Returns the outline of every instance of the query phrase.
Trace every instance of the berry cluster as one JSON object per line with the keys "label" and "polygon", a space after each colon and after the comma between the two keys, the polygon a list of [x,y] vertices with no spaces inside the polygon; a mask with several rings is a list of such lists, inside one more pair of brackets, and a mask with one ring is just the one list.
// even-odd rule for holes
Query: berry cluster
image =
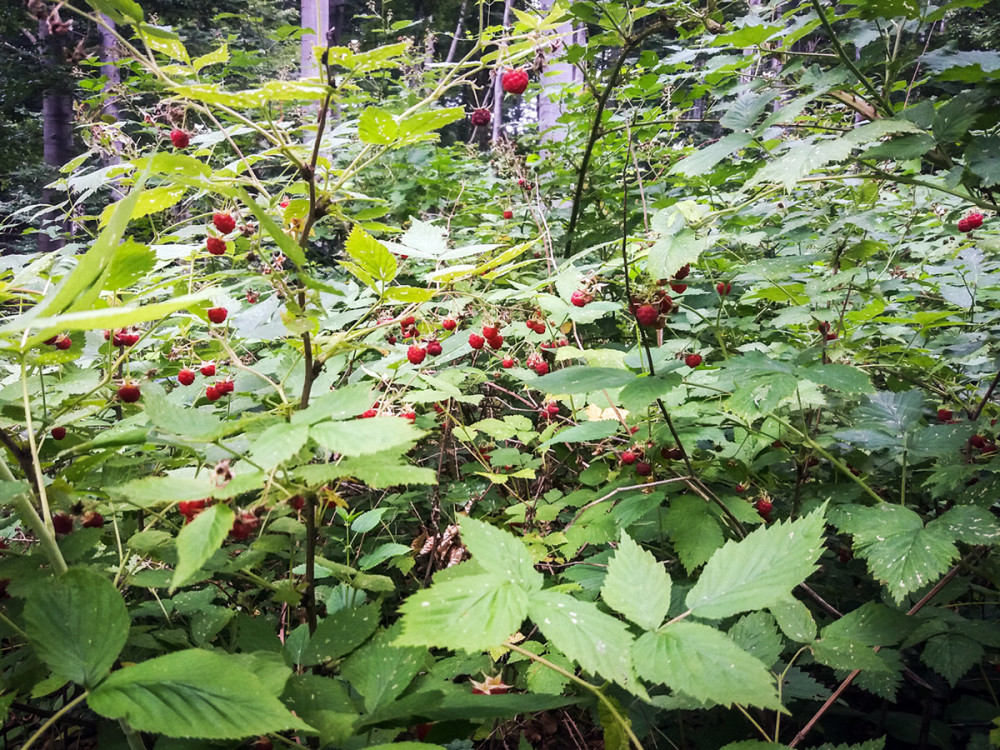
{"label": "berry cluster", "polygon": [[982,226],[984,219],[983,213],[974,212],[959,220],[957,224],[957,227],[960,232],[967,233],[977,229]]}

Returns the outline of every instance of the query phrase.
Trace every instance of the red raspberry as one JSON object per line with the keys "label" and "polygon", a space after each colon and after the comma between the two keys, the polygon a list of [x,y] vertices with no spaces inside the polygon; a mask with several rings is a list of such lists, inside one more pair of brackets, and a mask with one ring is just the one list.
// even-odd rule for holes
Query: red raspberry
{"label": "red raspberry", "polygon": [[235,230],[236,224],[235,219],[228,213],[217,212],[213,216],[213,223],[216,229],[223,234],[228,234]]}
{"label": "red raspberry", "polygon": [[133,403],[139,400],[141,395],[139,386],[137,384],[126,382],[119,387],[117,393],[119,398],[126,403]]}
{"label": "red raspberry", "polygon": [[305,499],[300,495],[295,495],[287,499],[288,505],[293,509],[297,511],[301,511],[305,505]]}
{"label": "red raspberry", "polygon": [[209,253],[216,256],[220,256],[224,254],[226,250],[226,242],[219,238],[210,235],[206,240],[206,248]]}
{"label": "red raspberry", "polygon": [[223,395],[234,392],[235,387],[234,382],[228,378],[224,380],[216,383],[216,387],[221,395]]}
{"label": "red raspberry", "polygon": [[100,528],[104,526],[104,518],[98,511],[89,511],[84,514],[81,525],[85,528]]}
{"label": "red raspberry", "polygon": [[647,327],[651,327],[656,325],[659,315],[659,311],[652,305],[646,304],[638,308],[635,313],[638,323],[642,326]]}
{"label": "red raspberry", "polygon": [[973,228],[968,218],[962,218],[957,222],[957,227],[960,232],[965,233],[970,232]]}
{"label": "red raspberry", "polygon": [[427,343],[426,349],[426,353],[432,356],[439,356],[442,352],[442,347],[440,343],[436,340],[432,340]]}
{"label": "red raspberry", "polygon": [[388,344],[392,345],[396,344],[397,340],[397,336],[389,334],[386,339]]}
{"label": "red raspberry", "polygon": [[60,350],[69,350],[72,346],[72,341],[70,337],[65,335],[61,335],[56,338],[54,343],[55,347]]}
{"label": "red raspberry", "polygon": [[211,401],[215,401],[219,399],[223,394],[219,389],[217,384],[213,384],[206,387],[206,398]]}
{"label": "red raspberry", "polygon": [[768,500],[764,498],[760,498],[755,504],[755,507],[761,517],[766,521],[770,520],[769,516],[774,505]]}
{"label": "red raspberry", "polygon": [[988,444],[988,443],[985,437],[977,434],[972,436],[969,440],[971,446],[980,450],[984,450]]}
{"label": "red raspberry", "polygon": [[508,220],[512,219],[514,214],[511,210],[504,210],[503,213],[503,219]]}
{"label": "red raspberry", "polygon": [[473,333],[469,337],[468,342],[471,347],[476,350],[482,349],[485,343],[485,339],[481,336],[477,334]]}
{"label": "red raspberry", "polygon": [[205,363],[200,367],[200,371],[203,376],[208,377],[213,377],[216,373],[216,365],[213,363]]}
{"label": "red raspberry", "polygon": [[494,350],[499,350],[502,346],[504,341],[504,337],[498,334],[487,338],[488,345]]}
{"label": "red raspberry", "polygon": [[410,363],[417,366],[423,362],[427,353],[425,349],[416,345],[411,345],[407,351],[407,357]]}
{"label": "red raspberry", "polygon": [[189,522],[202,511],[206,508],[206,500],[194,500],[192,501],[180,501],[178,504],[178,510],[182,515],[186,517]]}
{"label": "red raspberry", "polygon": [[665,315],[671,312],[673,308],[673,303],[672,298],[668,295],[664,294],[659,303],[659,311]]}
{"label": "red raspberry", "polygon": [[583,308],[593,300],[593,296],[582,290],[577,290],[572,293],[570,301],[574,306]]}
{"label": "red raspberry", "polygon": [[549,415],[554,416],[558,414],[560,409],[558,403],[553,401],[548,403],[545,407],[545,409]]}
{"label": "red raspberry", "polygon": [[512,368],[517,363],[512,357],[507,357],[502,360],[501,364],[503,368],[508,369]]}
{"label": "red raspberry", "polygon": [[688,276],[690,272],[690,264],[684,264],[674,275],[674,279],[678,280],[682,280]]}
{"label": "red raspberry", "polygon": [[491,121],[491,114],[489,109],[485,108],[478,108],[473,111],[470,118],[471,124],[475,127],[483,127],[489,125]]}
{"label": "red raspberry", "polygon": [[482,335],[487,339],[497,336],[499,332],[498,327],[491,325],[482,325]]}
{"label": "red raspberry", "polygon": [[533,368],[537,375],[543,376],[549,373],[549,366],[546,361],[542,361],[535,364]]}
{"label": "red raspberry", "polygon": [[400,414],[400,416],[412,422],[416,419],[417,416],[415,412],[411,411],[407,411]]}
{"label": "red raspberry", "polygon": [[457,322],[451,318],[445,318],[441,324],[443,329],[450,331],[454,330],[457,326]]}
{"label": "red raspberry", "polygon": [[950,421],[953,417],[953,413],[950,409],[942,408],[937,410],[937,419],[942,422],[946,422]]}
{"label": "red raspberry", "polygon": [[219,324],[223,323],[226,319],[228,313],[226,308],[222,307],[215,307],[217,308],[212,308],[207,311],[207,316],[212,323]]}
{"label": "red raspberry", "polygon": [[375,407],[367,410],[360,415],[360,418],[367,419],[376,417],[378,413]]}
{"label": "red raspberry", "polygon": [[55,532],[59,535],[63,535],[71,533],[74,529],[74,522],[71,516],[64,513],[57,513],[52,517],[52,521]]}
{"label": "red raspberry", "polygon": [[984,219],[983,214],[976,212],[968,215],[966,219],[969,225],[970,229],[976,229],[982,226]]}
{"label": "red raspberry", "polygon": [[260,521],[254,514],[248,511],[242,511],[234,521],[233,525],[230,531],[230,536],[234,539],[240,541],[246,540],[259,525]]}
{"label": "red raspberry", "polygon": [[626,450],[621,454],[620,459],[620,463],[624,465],[632,465],[637,461],[638,457],[634,451],[630,450]]}
{"label": "red raspberry", "polygon": [[686,355],[684,361],[687,366],[693,369],[698,367],[702,362],[702,356],[697,353],[691,353]]}
{"label": "red raspberry", "polygon": [[725,296],[731,293],[732,289],[731,283],[719,282],[716,286],[717,293],[721,296]]}
{"label": "red raspberry", "polygon": [[529,80],[527,72],[521,69],[510,70],[504,73],[501,80],[503,91],[516,95],[520,95],[526,90]]}
{"label": "red raspberry", "polygon": [[649,476],[652,472],[653,469],[652,464],[644,461],[638,461],[635,465],[635,470],[637,475],[642,476]]}
{"label": "red raspberry", "polygon": [[686,284],[681,283],[671,282],[670,285],[671,290],[675,293],[678,294],[685,292],[688,287]]}
{"label": "red raspberry", "polygon": [[255,304],[258,302],[259,296],[257,293],[251,290],[247,290],[246,295],[247,302],[250,304]]}
{"label": "red raspberry", "polygon": [[401,329],[405,329],[414,325],[416,321],[414,316],[408,316],[400,320],[400,325]]}
{"label": "red raspberry", "polygon": [[174,128],[170,133],[170,139],[174,147],[178,149],[184,149],[188,147],[190,141],[189,134],[183,130]]}
{"label": "red raspberry", "polygon": [[837,334],[833,332],[832,332],[825,334],[825,340],[828,341],[836,340],[837,338]]}
{"label": "red raspberry", "polygon": [[53,439],[59,441],[63,440],[66,436],[67,432],[65,427],[60,426],[54,427],[51,431],[51,435]]}
{"label": "red raspberry", "polygon": [[196,376],[195,372],[185,367],[184,369],[180,370],[177,377],[178,381],[181,385],[190,386],[194,381]]}
{"label": "red raspberry", "polygon": [[746,485],[741,484],[737,484],[734,489],[736,493],[740,494],[744,493],[748,489]]}

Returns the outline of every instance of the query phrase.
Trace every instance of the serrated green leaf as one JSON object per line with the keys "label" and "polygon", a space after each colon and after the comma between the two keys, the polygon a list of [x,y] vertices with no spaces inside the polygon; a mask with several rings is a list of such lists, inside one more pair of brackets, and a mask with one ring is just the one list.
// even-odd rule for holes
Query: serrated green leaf
{"label": "serrated green leaf", "polygon": [[550,394],[572,394],[585,393],[623,386],[635,379],[635,375],[626,370],[610,368],[598,368],[583,366],[571,366],[538,378],[534,383],[534,387]]}
{"label": "serrated green leaf", "polygon": [[146,415],[155,426],[165,432],[190,438],[205,438],[216,433],[222,425],[222,421],[212,412],[174,404],[159,394],[150,394],[142,399]]}
{"label": "serrated green leaf", "polygon": [[373,634],[379,625],[380,613],[378,606],[373,604],[356,607],[346,607],[324,618],[317,626],[301,655],[301,665],[307,666],[338,659],[354,650]]}
{"label": "serrated green leaf", "polygon": [[355,225],[345,243],[345,250],[370,277],[386,284],[390,282],[395,278],[398,268],[396,259],[385,246],[365,231],[359,226]]}
{"label": "serrated green leaf", "polygon": [[473,560],[481,569],[523,588],[527,592],[541,590],[543,579],[542,574],[534,569],[534,562],[525,546],[514,536],[491,525],[465,516],[460,521],[461,537]]}
{"label": "serrated green leaf", "polygon": [[921,661],[944,677],[952,686],[983,658],[984,652],[982,645],[973,640],[954,633],[947,633],[930,638],[925,645],[921,655]]}
{"label": "serrated green leaf", "polygon": [[386,111],[370,105],[362,113],[359,119],[358,134],[361,141],[367,143],[375,145],[391,145],[399,139],[399,127],[393,115]]}
{"label": "serrated green leaf", "polygon": [[811,575],[823,547],[824,520],[822,507],[798,520],[759,528],[740,541],[728,541],[708,562],[699,579],[686,598],[686,604],[695,616],[716,619],[749,610],[762,609],[788,598],[792,589]]}
{"label": "serrated green leaf", "polygon": [[783,649],[783,642],[778,632],[776,621],[772,615],[765,612],[755,612],[743,616],[730,628],[727,634],[730,639],[742,649],[761,661],[766,666],[771,667],[779,658]]}
{"label": "serrated green leaf", "polygon": [[389,703],[404,691],[424,666],[427,656],[427,649],[420,647],[400,647],[392,644],[398,636],[397,628],[379,633],[369,642],[349,656],[341,665],[340,673],[363,698],[366,711],[371,712]]}
{"label": "serrated green leaf", "polygon": [[700,701],[730,706],[734,703],[776,709],[781,707],[775,680],[762,662],[741,649],[722,633],[704,624],[680,621],[654,632],[647,632],[635,643],[634,658],[640,677],[651,682],[665,685],[672,690]]}
{"label": "serrated green leaf", "polygon": [[607,572],[601,592],[602,598],[605,603],[644,629],[651,630],[661,626],[671,603],[671,580],[663,565],[657,562],[651,553],[641,548],[623,531],[619,548],[608,563]]}
{"label": "serrated green leaf", "polygon": [[264,430],[252,443],[250,449],[250,457],[252,461],[263,469],[269,471],[296,456],[310,437],[309,428],[305,425],[280,422]]}
{"label": "serrated green leaf", "polygon": [[171,592],[193,580],[206,561],[219,549],[233,527],[235,515],[229,505],[215,504],[210,506],[196,516],[193,521],[183,527],[177,537],[176,543],[178,561],[170,587]]}
{"label": "serrated green leaf", "polygon": [[781,631],[789,638],[800,643],[809,643],[816,637],[817,627],[810,611],[803,603],[793,597],[789,597],[770,604],[768,609],[775,618]]}
{"label": "serrated green leaf", "polygon": [[600,611],[595,604],[577,600],[567,595],[551,591],[540,591],[531,595],[528,615],[554,647],[581,666],[585,670],[613,681],[631,692],[642,695],[644,691],[635,677],[630,656],[633,639],[624,623]]}
{"label": "serrated green leaf", "polygon": [[621,423],[613,420],[600,420],[584,422],[561,430],[539,445],[543,448],[554,444],[570,444],[601,440],[615,434],[621,427]]}
{"label": "serrated green leaf", "polygon": [[429,588],[409,597],[400,608],[402,615],[402,633],[395,645],[438,647],[475,652],[497,647],[519,629],[528,612],[528,594],[521,587],[493,574],[470,575],[435,583]]}
{"label": "serrated green leaf", "polygon": [[340,478],[352,477],[366,484],[372,488],[381,489],[399,485],[422,484],[437,484],[437,475],[433,469],[405,464],[403,458],[393,452],[387,452],[344,459],[338,463],[322,464],[314,464],[298,467],[294,473],[297,479],[311,485],[318,486]]}
{"label": "serrated green leaf", "polygon": [[952,538],[970,544],[992,545],[1000,542],[1000,525],[989,511],[975,506],[964,505],[953,507],[936,519],[928,523],[928,527],[944,527]]}
{"label": "serrated green leaf", "polygon": [[706,175],[720,162],[727,159],[753,142],[753,136],[748,133],[739,132],[730,134],[706,147],[700,149],[691,155],[676,163],[671,169],[669,174],[677,174],[694,177]]}
{"label": "serrated green leaf", "polygon": [[823,638],[836,637],[851,640],[869,646],[891,646],[900,643],[915,626],[915,622],[904,613],[875,602],[866,602],[860,607],[848,613],[823,628]]}
{"label": "serrated green leaf", "polygon": [[365,456],[404,447],[416,442],[424,433],[402,417],[387,416],[345,421],[325,421],[312,424],[309,429],[310,436],[318,443],[329,451],[352,457]]}
{"label": "serrated green leaf", "polygon": [[88,703],[95,712],[109,719],[124,719],[131,728],[141,732],[150,732],[170,737],[187,737],[207,739],[235,739],[287,730],[310,730],[308,726],[289,712],[266,688],[257,676],[242,666],[238,658],[212,651],[190,649],[172,653],[118,670],[89,694]]}
{"label": "serrated green leaf", "polygon": [[124,601],[111,582],[93,571],[83,568],[74,568],[59,577],[39,579],[32,584],[24,608],[24,619],[31,645],[39,658],[57,677],[91,688],[107,675],[125,644],[129,631],[130,621]]}
{"label": "serrated green leaf", "polygon": [[820,663],[838,669],[848,670],[889,671],[888,667],[870,647],[862,643],[847,638],[832,636],[825,636],[812,643],[813,656]]}
{"label": "serrated green leaf", "polygon": [[724,538],[718,522],[709,509],[708,503],[694,496],[680,496],[672,499],[669,507],[665,513],[664,526],[677,554],[689,574],[706,562],[723,544]]}

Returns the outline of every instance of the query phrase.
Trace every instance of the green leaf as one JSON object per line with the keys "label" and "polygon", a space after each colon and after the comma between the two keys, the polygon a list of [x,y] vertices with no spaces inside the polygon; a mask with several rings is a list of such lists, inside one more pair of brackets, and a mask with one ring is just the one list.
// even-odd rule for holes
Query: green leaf
{"label": "green leaf", "polygon": [[340,667],[340,673],[363,698],[366,712],[371,712],[391,702],[405,690],[423,667],[428,655],[427,649],[420,647],[400,647],[392,644],[398,636],[397,629],[380,632],[368,643],[348,657]]}
{"label": "green leaf", "polygon": [[212,65],[228,63],[230,57],[227,44],[223,43],[218,49],[197,58],[192,62],[192,67],[199,72],[204,68]]}
{"label": "green leaf", "polygon": [[929,523],[928,527],[943,527],[952,538],[969,544],[986,545],[994,545],[1000,542],[1000,525],[992,514],[987,510],[974,506],[962,505],[953,507]]}
{"label": "green leaf", "polygon": [[706,175],[720,162],[727,159],[754,141],[753,136],[748,133],[739,132],[730,134],[710,145],[700,149],[693,154],[676,163],[671,169],[669,174],[678,174],[693,177]]}
{"label": "green leaf", "polygon": [[606,604],[646,630],[653,630],[661,625],[669,609],[671,598],[671,580],[663,565],[657,562],[651,553],[643,549],[622,530],[620,547],[608,563],[607,572],[601,592],[602,598]]}
{"label": "green leaf", "polygon": [[779,658],[784,647],[784,643],[778,632],[776,620],[772,615],[765,612],[755,612],[743,616],[730,628],[727,634],[730,639],[742,649],[761,661],[766,666],[771,667]]}
{"label": "green leaf", "polygon": [[345,249],[350,256],[355,259],[360,267],[373,278],[386,284],[390,282],[396,277],[398,266],[395,256],[381,243],[356,224],[345,242]]}
{"label": "green leaf", "polygon": [[38,656],[56,676],[91,688],[107,675],[125,644],[129,631],[130,621],[124,601],[110,580],[88,569],[74,567],[61,576],[53,578],[42,578],[32,583],[24,608],[24,620],[31,644]]}
{"label": "green leaf", "polygon": [[854,552],[867,561],[870,573],[887,586],[890,595],[898,604],[909,594],[935,582],[959,554],[953,542],[954,538],[945,525],[931,523],[925,528],[919,515],[910,509],[896,505],[883,504],[875,507],[852,506],[838,508],[830,518],[842,532],[854,535]]}
{"label": "green leaf", "polygon": [[224,424],[214,413],[173,404],[160,394],[149,394],[143,398],[144,409],[147,417],[156,427],[165,432],[190,438],[203,439],[216,434]]}
{"label": "green leaf", "polygon": [[152,49],[165,55],[170,58],[185,63],[190,63],[190,59],[187,51],[177,33],[165,27],[156,26],[146,23],[139,23],[136,27],[137,35]]}
{"label": "green leaf", "polygon": [[654,279],[671,278],[683,265],[696,263],[702,254],[712,246],[712,238],[707,235],[698,236],[695,231],[685,226],[674,234],[663,234],[655,242],[648,252],[647,267],[650,274]]}
{"label": "green leaf", "polygon": [[310,426],[309,433],[314,440],[329,451],[352,457],[369,455],[405,447],[417,441],[424,433],[404,418],[387,416],[338,422],[332,421],[319,422]]}
{"label": "green leaf", "polygon": [[409,597],[400,608],[402,615],[402,633],[395,645],[437,647],[475,652],[497,647],[518,630],[528,611],[528,596],[524,589],[492,573],[468,575],[434,583],[431,587]]}
{"label": "green leaf", "polygon": [[124,668],[114,673],[88,696],[90,709],[107,718],[124,720],[136,731],[161,734],[168,737],[191,737],[207,739],[235,739],[287,730],[310,730],[308,726],[291,714],[254,674],[242,666],[239,658],[212,651],[189,649],[168,654]]}
{"label": "green leaf", "polygon": [[543,582],[542,574],[534,569],[534,562],[524,544],[511,534],[503,531],[491,525],[468,517],[460,519],[461,537],[473,560],[481,569],[523,588],[527,592],[540,590]]}
{"label": "green leaf", "polygon": [[811,612],[803,603],[791,596],[769,605],[768,609],[775,618],[781,631],[789,638],[800,643],[809,643],[815,639],[817,632],[817,628]]}
{"label": "green leaf", "polygon": [[387,452],[345,459],[337,463],[308,465],[297,468],[294,473],[297,479],[311,485],[322,485],[339,478],[352,477],[372,488],[380,489],[400,485],[423,484],[437,484],[437,475],[433,469],[414,466],[403,463],[403,459],[392,452]]}
{"label": "green leaf", "polygon": [[619,393],[618,400],[622,408],[631,412],[637,412],[642,410],[674,388],[683,382],[680,373],[662,373],[655,376],[647,376],[639,377],[625,385]]}
{"label": "green leaf", "polygon": [[601,440],[617,433],[621,426],[620,422],[613,420],[600,420],[584,422],[561,430],[539,445],[543,448],[555,444],[565,444],[582,443]]}
{"label": "green leaf", "polygon": [[773,709],[781,709],[775,679],[762,662],[744,651],[722,633],[704,624],[681,621],[652,632],[646,632],[635,644],[634,659],[641,678],[664,686],[702,702],[730,706],[735,703]]}
{"label": "green leaf", "polygon": [[292,417],[292,423],[297,424],[301,423],[312,424],[320,421],[345,419],[360,415],[371,406],[372,401],[370,385],[358,384],[340,388],[321,395],[311,401],[307,409],[296,411]]}
{"label": "green leaf", "polygon": [[538,378],[534,383],[534,387],[549,394],[573,394],[586,393],[620,387],[634,380],[636,376],[627,370],[608,368],[598,368],[583,366],[571,366]]}
{"label": "green leaf", "polygon": [[118,291],[130,286],[150,272],[156,266],[156,253],[147,246],[138,244],[129,238],[120,245],[112,259],[110,271],[104,286],[107,290]]}
{"label": "green leaf", "polygon": [[372,635],[379,625],[380,613],[379,608],[375,603],[356,607],[346,607],[325,618],[318,624],[301,656],[301,665],[308,666],[338,659],[354,650]]}
{"label": "green leaf", "polygon": [[849,639],[868,646],[892,646],[902,641],[914,627],[914,621],[904,613],[881,604],[873,602],[866,602],[860,607],[848,613],[823,628],[823,637],[836,637]]}
{"label": "green leaf", "polygon": [[852,671],[856,669],[877,672],[889,671],[889,668],[869,646],[854,640],[847,638],[832,636],[824,636],[812,644],[813,655],[818,662],[836,669],[840,669]]}
{"label": "green leaf", "polygon": [[399,127],[393,115],[383,110],[373,106],[368,106],[362,113],[359,120],[358,131],[359,138],[363,142],[376,145],[391,145],[399,139]]}
{"label": "green leaf", "polygon": [[250,458],[263,469],[269,471],[275,468],[296,456],[308,440],[310,435],[309,429],[306,425],[281,422],[266,429],[255,439],[250,448]]}
{"label": "green leaf", "polygon": [[921,661],[947,679],[952,686],[983,658],[984,650],[981,644],[962,635],[951,633],[947,633],[930,638],[925,645],[921,655]]}
{"label": "green leaf", "polygon": [[631,692],[642,695],[644,691],[634,676],[630,653],[633,640],[624,623],[600,611],[595,604],[578,600],[567,595],[551,591],[540,591],[531,595],[528,615],[552,645],[587,671],[613,681]]}
{"label": "green leaf", "polygon": [[[163,211],[177,204],[182,199],[188,188],[183,185],[172,185],[168,186],[161,186],[142,191],[139,199],[136,203],[131,218],[136,219]],[[104,227],[117,209],[118,203],[112,203],[107,205],[100,215],[99,225]],[[126,196],[123,201],[128,200],[130,196]]]}
{"label": "green leaf", "polygon": [[88,4],[97,10],[109,16],[117,23],[125,23],[127,19],[139,23],[144,20],[144,15],[141,7],[133,0],[87,0]]}
{"label": "green leaf", "polygon": [[286,257],[298,266],[300,273],[303,273],[307,263],[305,253],[298,243],[290,236],[274,221],[267,209],[259,204],[241,187],[236,187],[235,192],[236,196],[251,210],[261,227],[275,242]]}
{"label": "green leaf", "polygon": [[664,526],[677,554],[688,574],[705,563],[723,544],[724,539],[722,531],[707,502],[694,496],[681,496],[672,499],[664,517]]}
{"label": "green leaf", "polygon": [[413,114],[400,121],[398,126],[400,138],[408,139],[425,135],[462,119],[467,115],[463,107],[449,107]]}
{"label": "green leaf", "polygon": [[763,609],[788,598],[792,589],[811,575],[815,568],[815,563],[822,551],[824,526],[823,507],[800,519],[759,528],[740,541],[729,541],[710,559],[694,587],[688,593],[686,604],[695,616],[711,619],[718,619],[749,610]]}
{"label": "green leaf", "polygon": [[170,587],[171,592],[193,580],[201,568],[221,546],[232,528],[235,516],[231,508],[223,504],[215,504],[210,506],[196,516],[193,521],[183,527],[177,537],[176,544],[178,556],[178,561]]}

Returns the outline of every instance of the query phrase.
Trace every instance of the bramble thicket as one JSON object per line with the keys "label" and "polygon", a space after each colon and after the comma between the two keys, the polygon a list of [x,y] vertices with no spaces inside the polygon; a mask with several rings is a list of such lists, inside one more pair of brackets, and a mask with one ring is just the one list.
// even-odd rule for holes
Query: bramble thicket
{"label": "bramble thicket", "polygon": [[887,0],[729,3],[538,0],[335,3],[337,22],[317,31],[289,2],[228,0],[196,9],[130,0],[33,1],[4,10],[5,60],[21,55],[0,89],[5,135],[0,226],[0,473],[0,710],[6,747],[186,750],[198,748],[626,748],[877,750],[908,747],[977,750],[1000,747],[1000,630],[998,626],[1000,441],[1000,71],[995,2]]}

